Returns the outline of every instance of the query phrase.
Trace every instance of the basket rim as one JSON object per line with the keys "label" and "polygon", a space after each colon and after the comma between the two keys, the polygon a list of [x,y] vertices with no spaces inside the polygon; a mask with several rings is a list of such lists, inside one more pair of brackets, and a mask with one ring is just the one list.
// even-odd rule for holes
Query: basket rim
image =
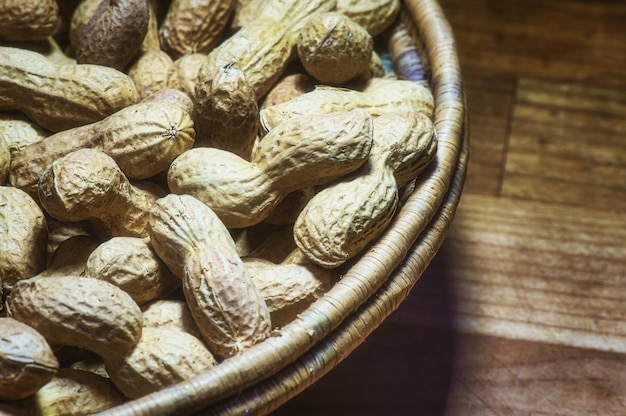
{"label": "basket rim", "polygon": [[[233,409],[264,414],[276,408],[325,374],[360,344],[405,298],[437,252],[453,219],[464,182],[468,158],[468,139],[465,95],[452,31],[437,0],[402,0],[405,10],[415,22],[431,65],[431,85],[435,101],[434,121],[439,143],[436,160],[422,176],[414,191],[406,200],[383,235],[358,259],[332,289],[293,321],[282,328],[277,336],[273,336],[242,353],[193,378],[99,413],[103,415],[174,415],[191,414],[213,406],[209,414],[239,414]],[[307,370],[312,363],[316,365],[313,373]],[[361,328],[363,322],[371,325]]]}

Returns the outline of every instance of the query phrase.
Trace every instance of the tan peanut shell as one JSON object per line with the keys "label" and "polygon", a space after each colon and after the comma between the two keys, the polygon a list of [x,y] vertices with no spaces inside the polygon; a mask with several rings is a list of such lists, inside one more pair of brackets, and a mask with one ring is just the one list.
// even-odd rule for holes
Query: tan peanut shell
{"label": "tan peanut shell", "polygon": [[45,337],[50,344],[73,346],[92,351],[104,358],[126,354],[135,346],[141,336],[142,324],[142,316],[140,308],[127,293],[110,283],[101,280],[77,276],[51,276],[22,280],[15,285],[7,301],[8,316],[31,325]]}
{"label": "tan peanut shell", "polygon": [[2,284],[5,290],[9,290],[14,284],[20,280],[34,276],[44,270],[46,266],[47,242],[47,222],[44,214],[33,198],[19,189],[7,186],[0,186],[0,251],[0,274],[2,278]]}
{"label": "tan peanut shell", "polygon": [[13,186],[25,190],[32,195],[37,194],[37,183],[45,168],[59,158],[79,149],[87,147],[101,150],[113,158],[125,175],[131,179],[147,179],[167,169],[174,158],[192,146],[195,138],[192,119],[188,112],[179,105],[160,102],[142,102],[122,109],[98,122],[54,134],[39,142],[34,143],[20,150],[13,158],[9,175],[9,183]]}
{"label": "tan peanut shell", "polygon": [[8,145],[11,157],[21,149],[32,143],[42,140],[47,137],[50,133],[25,116],[23,113],[15,111],[8,111],[0,113],[0,136]]}
{"label": "tan peanut shell", "polygon": [[417,111],[431,116],[434,108],[434,99],[429,89],[424,86],[411,81],[392,78],[381,78],[373,77],[368,82],[363,90],[358,90],[329,86],[318,85],[314,90],[298,96],[287,102],[264,108],[260,113],[261,128],[265,131],[269,131],[282,121],[294,117],[319,113],[328,114],[349,111],[358,108],[366,110],[374,117],[384,114],[396,112]]}
{"label": "tan peanut shell", "polygon": [[114,237],[99,245],[91,254],[87,260],[85,274],[86,276],[108,281],[124,290],[140,305],[170,293],[181,284],[180,279],[173,274],[153,250],[148,238],[130,237]]}
{"label": "tan peanut shell", "polygon": [[250,226],[263,221],[283,198],[295,190],[328,182],[356,169],[363,164],[369,153],[372,141],[372,124],[370,115],[362,109],[340,114],[319,114],[291,119],[279,125],[261,140],[250,162],[228,152],[212,148],[194,148],[179,156],[172,164],[168,172],[168,186],[173,193],[187,193],[209,205],[229,228],[240,228]]}
{"label": "tan peanut shell", "polygon": [[246,80],[242,72],[232,66],[226,66],[219,69],[213,78],[211,84],[207,86],[207,100],[197,107],[197,119],[196,128],[197,134],[196,145],[212,147],[229,151],[249,161],[253,143],[257,136],[259,124],[259,110],[254,90]]}
{"label": "tan peanut shell", "polygon": [[22,41],[43,40],[54,34],[59,22],[59,8],[56,0],[5,0],[0,3],[0,39]]}
{"label": "tan peanut shell", "polygon": [[326,84],[343,84],[369,71],[374,45],[373,37],[361,26],[340,12],[327,12],[318,14],[309,18],[298,33],[297,42],[297,51],[300,61],[307,72],[319,81]]}
{"label": "tan peanut shell", "polygon": [[358,254],[374,239],[380,235],[390,222],[399,202],[398,188],[422,172],[436,154],[437,140],[432,122],[426,114],[415,113],[394,113],[380,116],[374,120],[374,143],[368,162],[358,171],[318,192],[305,207],[294,224],[294,239],[301,251],[315,263],[328,268],[337,267]]}
{"label": "tan peanut shell", "polygon": [[105,360],[105,366],[112,382],[126,397],[137,398],[190,378],[208,370],[218,363],[201,340],[188,333],[168,328],[147,328],[143,329],[141,338],[133,350],[128,354]]}
{"label": "tan peanut shell", "polygon": [[188,0],[172,0],[164,20],[160,27],[160,36],[163,49],[175,59],[186,54],[197,53],[208,53],[220,42],[229,21],[230,16],[234,8],[234,0],[202,0],[198,1]]}
{"label": "tan peanut shell", "polygon": [[337,11],[345,15],[368,31],[373,36],[379,35],[392,25],[399,13],[401,5],[400,0],[370,0],[366,1],[358,0],[337,0]]}
{"label": "tan peanut shell", "polygon": [[[195,117],[195,108],[192,99],[185,92],[180,89],[165,88],[156,91],[150,94],[140,101],[144,103],[149,102],[157,102],[177,105],[184,109],[189,114],[194,121]],[[195,121],[193,126],[195,127]],[[195,133],[195,128],[194,129],[194,135]]]}
{"label": "tan peanut shell", "polygon": [[210,244],[202,248],[184,262],[183,288],[187,302],[200,331],[212,352],[219,358],[228,358],[241,352],[268,337],[271,329],[271,318],[264,300],[251,278],[236,251],[220,246]]}
{"label": "tan peanut shell", "polygon": [[80,0],[73,11],[69,25],[69,34],[68,32],[69,44],[67,49],[68,55],[75,57],[77,45],[82,34],[89,21],[96,11],[98,7],[102,2],[102,0]]}
{"label": "tan peanut shell", "polygon": [[156,6],[155,1],[151,0],[148,0],[148,10],[149,14],[147,31],[140,48],[139,54],[145,53],[151,51],[156,51],[161,50],[160,40],[159,35],[159,24],[158,17],[155,10]]}
{"label": "tan peanut shell", "polygon": [[96,374],[94,372],[71,368],[61,368],[50,382],[41,388],[33,398],[29,401],[35,414],[42,415],[59,416],[63,415],[82,416],[92,415],[119,405],[127,400],[113,384],[110,379]]}
{"label": "tan peanut shell", "polygon": [[302,312],[331,288],[335,282],[335,277],[331,271],[312,263],[305,264],[291,263],[284,263],[276,264],[264,259],[249,257],[243,259],[247,270],[266,303],[271,317],[273,327],[281,327],[295,319],[298,314]]}
{"label": "tan peanut shell", "polygon": [[150,14],[147,0],[103,0],[87,23],[80,36],[76,48],[76,59],[79,64],[94,64],[111,67],[121,71],[128,65],[132,58],[136,56],[140,49],[147,33]]}
{"label": "tan peanut shell", "polygon": [[157,200],[149,210],[148,223],[148,230],[151,244],[159,256],[176,276],[182,279],[184,263],[188,257],[210,242],[214,244],[224,245],[231,249],[237,249],[228,229],[214,212],[199,200],[189,195],[180,195],[170,194]]}
{"label": "tan peanut shell", "polygon": [[93,237],[85,235],[74,235],[59,243],[52,256],[51,261],[47,268],[36,276],[41,277],[67,275],[81,276],[85,274],[86,263],[89,256],[98,245],[98,241]]}
{"label": "tan peanut shell", "polygon": [[138,101],[136,88],[132,80],[125,74],[112,68],[95,65],[56,65],[42,55],[28,50],[8,47],[0,47],[0,110],[18,110],[23,112],[31,119],[41,126],[52,131],[64,130],[98,121],[113,113]]}
{"label": "tan peanut shell", "polygon": [[103,152],[95,149],[85,148],[70,153],[56,160],[43,171],[39,184],[39,199],[46,212],[59,221],[75,222],[88,221],[97,235],[106,238],[116,236],[147,237],[147,221],[148,211],[154,202],[166,192],[157,185],[147,181],[130,183],[113,159]]}
{"label": "tan peanut shell", "polygon": [[195,86],[197,77],[200,69],[207,57],[207,54],[197,53],[193,53],[184,55],[176,59],[174,62],[177,68],[183,90],[193,99],[195,95]]}
{"label": "tan peanut shell", "polygon": [[202,337],[194,320],[188,305],[183,299],[158,299],[142,305],[143,317],[143,328],[166,328],[179,331],[186,332],[201,339]]}
{"label": "tan peanut shell", "polygon": [[314,13],[328,11],[335,7],[335,0],[313,0],[309,1],[289,0],[277,0],[265,3],[252,20],[230,37],[215,48],[208,54],[208,58],[200,70],[197,78],[195,95],[198,105],[202,106],[207,99],[207,94],[213,78],[219,69],[229,65],[243,72],[245,78],[254,90],[258,100],[270,89],[286,68],[294,52],[295,40],[293,35],[298,29],[303,20]]}
{"label": "tan peanut shell", "polygon": [[310,91],[314,89],[315,85],[315,82],[308,74],[299,72],[299,73],[288,74],[280,78],[263,99],[261,109],[285,102],[291,99]]}
{"label": "tan peanut shell", "polygon": [[58,361],[46,339],[37,331],[29,325],[8,317],[0,317],[0,400],[12,401],[22,399],[35,393],[55,375],[59,367]]}
{"label": "tan peanut shell", "polygon": [[183,291],[192,316],[209,348],[217,358],[225,358],[238,353],[267,337],[270,330],[270,317],[266,305],[247,273],[237,252],[235,243],[228,231],[209,207],[191,196],[170,194],[156,202],[151,211],[149,226],[152,243],[160,257],[168,263],[173,260],[178,261],[178,269],[182,274]]}
{"label": "tan peanut shell", "polygon": [[177,68],[169,55],[160,50],[152,50],[144,53],[131,65],[127,72],[136,85],[141,100],[151,94],[159,90],[166,89],[182,89],[180,79]]}

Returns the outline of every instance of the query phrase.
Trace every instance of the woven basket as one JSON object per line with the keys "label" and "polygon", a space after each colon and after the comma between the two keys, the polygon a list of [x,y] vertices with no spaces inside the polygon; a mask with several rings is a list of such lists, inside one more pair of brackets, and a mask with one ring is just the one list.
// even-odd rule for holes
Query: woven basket
{"label": "woven basket", "polygon": [[435,0],[404,0],[401,15],[415,30],[407,47],[419,50],[428,66],[428,82],[435,98],[434,120],[438,137],[438,154],[428,170],[422,173],[386,231],[348,270],[332,289],[297,318],[282,328],[279,335],[270,338],[194,378],[103,412],[108,415],[183,415],[187,414],[232,415],[267,414],[304,390],[332,369],[362,343],[406,297],[437,252],[446,235],[458,205],[468,163],[468,149],[464,91],[453,36],[439,5]]}

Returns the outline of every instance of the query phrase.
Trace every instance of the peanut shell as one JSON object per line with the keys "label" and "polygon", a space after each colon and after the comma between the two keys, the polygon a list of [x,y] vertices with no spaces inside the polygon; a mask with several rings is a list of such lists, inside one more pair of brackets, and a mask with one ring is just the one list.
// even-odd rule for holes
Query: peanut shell
{"label": "peanut shell", "polygon": [[110,283],[101,280],[76,276],[52,276],[22,280],[15,285],[7,301],[8,316],[22,322],[27,322],[43,335],[50,344],[73,346],[92,351],[104,358],[126,354],[135,346],[141,336],[142,316],[140,308],[127,293]]}
{"label": "peanut shell", "polygon": [[0,317],[0,370],[0,400],[18,400],[34,394],[54,376],[59,368],[58,361],[45,338],[31,326],[8,317]]}
{"label": "peanut shell", "polygon": [[54,34],[59,22],[59,7],[55,0],[5,0],[0,3],[0,39],[23,41],[43,40]]}

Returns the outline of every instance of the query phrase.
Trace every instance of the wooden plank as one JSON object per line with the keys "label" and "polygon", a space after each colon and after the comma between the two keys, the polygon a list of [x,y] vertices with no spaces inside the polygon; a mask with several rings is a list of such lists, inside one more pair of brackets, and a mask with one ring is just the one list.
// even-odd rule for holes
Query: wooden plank
{"label": "wooden plank", "polygon": [[621,213],[610,213],[606,211],[467,194],[463,198],[450,234],[436,260],[426,272],[414,290],[422,291],[427,300],[402,318],[414,324],[435,325],[447,324],[453,318],[455,328],[467,332],[626,353],[626,293],[623,289],[626,285],[626,217]]}
{"label": "wooden plank", "polygon": [[488,0],[441,0],[442,7],[451,24],[457,39],[460,59],[464,68],[486,69],[503,74],[556,80],[568,82],[620,87],[626,86],[623,69],[626,64],[626,30],[626,3],[612,0],[596,1],[572,0],[565,3],[560,0],[510,0],[506,2],[496,2]]}
{"label": "wooden plank", "polygon": [[466,90],[468,104],[469,120],[469,129],[472,139],[470,143],[470,153],[472,162],[469,167],[465,187],[466,192],[478,193],[488,195],[496,195],[500,192],[502,179],[506,144],[516,88],[516,80],[509,76],[500,76],[487,72],[474,72],[469,70],[467,75]]}
{"label": "wooden plank", "polygon": [[514,109],[503,184],[502,195],[527,199],[587,206],[612,210],[626,210],[626,143],[623,138],[626,134],[626,90],[552,83],[533,80],[520,80]]}

